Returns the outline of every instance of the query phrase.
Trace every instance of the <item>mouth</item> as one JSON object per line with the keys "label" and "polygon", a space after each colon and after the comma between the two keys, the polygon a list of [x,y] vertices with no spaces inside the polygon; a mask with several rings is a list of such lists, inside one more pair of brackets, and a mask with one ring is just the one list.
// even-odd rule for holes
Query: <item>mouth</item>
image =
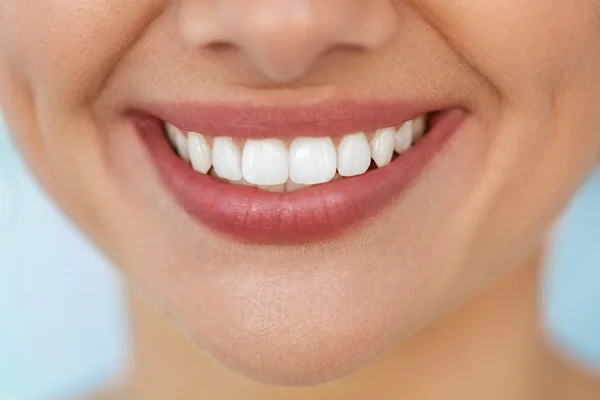
{"label": "mouth", "polygon": [[265,244],[278,244],[312,241],[330,238],[371,219],[406,191],[459,127],[466,113],[457,107],[420,112],[414,108],[398,112],[397,105],[382,104],[369,107],[344,104],[305,108],[216,107],[215,106],[181,105],[158,105],[143,113],[134,112],[134,123],[167,189],[186,212],[200,223],[216,232],[241,241]]}

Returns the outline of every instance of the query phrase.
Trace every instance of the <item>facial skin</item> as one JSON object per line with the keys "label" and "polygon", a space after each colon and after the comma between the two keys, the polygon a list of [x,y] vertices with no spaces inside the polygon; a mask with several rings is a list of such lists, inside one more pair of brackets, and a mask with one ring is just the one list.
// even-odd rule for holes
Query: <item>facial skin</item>
{"label": "facial skin", "polygon": [[[57,2],[42,0],[0,0],[0,93],[5,118],[32,171],[65,212],[110,256],[132,282],[200,347],[238,372],[255,379],[280,384],[314,384],[344,376],[483,290],[536,247],[558,213],[594,166],[600,153],[600,1],[531,0],[526,2],[489,2],[430,0],[287,0],[76,0]],[[266,246],[243,244],[211,231],[188,216],[166,191],[145,150],[123,114],[125,108],[156,100],[237,100],[298,102],[324,98],[335,92],[361,98],[456,98],[468,114],[458,133],[410,189],[377,216],[333,238],[313,243]]]}

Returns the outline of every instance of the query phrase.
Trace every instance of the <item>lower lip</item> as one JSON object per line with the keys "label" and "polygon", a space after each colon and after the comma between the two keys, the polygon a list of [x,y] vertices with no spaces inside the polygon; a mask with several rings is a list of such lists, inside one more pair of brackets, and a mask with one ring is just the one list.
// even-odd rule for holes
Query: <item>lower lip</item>
{"label": "lower lip", "polygon": [[390,203],[404,192],[418,177],[431,159],[443,149],[444,145],[458,129],[466,114],[461,110],[455,109],[439,113],[427,135],[404,154],[387,166],[356,177],[346,178],[288,193],[274,193],[247,186],[229,184],[207,175],[196,172],[175,154],[164,135],[161,121],[148,117],[136,118],[136,124],[140,135],[147,147],[166,187],[186,212],[206,226],[222,234],[244,242],[267,244],[293,243],[326,239],[337,235],[382,211]]}

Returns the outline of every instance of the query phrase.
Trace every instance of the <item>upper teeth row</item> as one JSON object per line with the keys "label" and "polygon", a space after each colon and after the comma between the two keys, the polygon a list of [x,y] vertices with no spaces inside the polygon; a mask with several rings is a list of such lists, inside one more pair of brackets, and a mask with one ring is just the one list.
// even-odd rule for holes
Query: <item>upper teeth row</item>
{"label": "upper teeth row", "polygon": [[387,166],[391,161],[395,150],[399,154],[410,148],[425,132],[425,117],[421,116],[405,123],[398,128],[391,127],[377,130],[370,143],[364,133],[350,134],[342,137],[337,149],[331,137],[322,137],[316,138],[300,137],[293,140],[288,149],[282,140],[274,138],[266,139],[246,139],[242,152],[231,137],[215,137],[212,141],[212,150],[209,142],[209,138],[194,132],[185,133],[172,125],[166,123],[166,130],[169,138],[182,159],[191,163],[194,170],[206,174],[212,167],[218,177],[234,182],[238,181],[259,186],[283,185],[290,182],[300,185],[311,185],[329,182],[336,176],[336,172],[345,177],[363,174],[368,170],[372,159],[378,167]]}

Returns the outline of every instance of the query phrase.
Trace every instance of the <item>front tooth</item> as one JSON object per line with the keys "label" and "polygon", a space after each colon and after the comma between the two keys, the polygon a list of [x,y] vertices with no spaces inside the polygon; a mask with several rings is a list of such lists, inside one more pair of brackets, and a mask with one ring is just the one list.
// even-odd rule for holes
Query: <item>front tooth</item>
{"label": "front tooth", "polygon": [[388,165],[391,161],[394,152],[396,131],[394,128],[385,128],[377,130],[374,138],[371,142],[371,154],[374,161],[379,168]]}
{"label": "front tooth", "polygon": [[206,174],[210,169],[212,165],[212,152],[203,135],[189,131],[188,138],[188,145],[190,158],[192,166],[196,171]]}
{"label": "front tooth", "polygon": [[178,155],[184,160],[189,163],[190,157],[188,149],[188,142],[186,137],[184,133],[178,128],[170,124],[166,124],[167,134],[171,141],[177,151]]}
{"label": "front tooth", "polygon": [[412,128],[413,132],[413,142],[415,142],[419,140],[424,135],[426,127],[426,123],[425,116],[423,115],[413,120]]}
{"label": "front tooth", "polygon": [[296,138],[291,144],[289,152],[290,179],[296,183],[308,185],[317,184],[328,182],[333,178],[336,172],[337,162],[337,156],[335,147],[330,136],[323,138]]}
{"label": "front tooth", "polygon": [[413,139],[413,127],[412,129],[413,121],[407,121],[398,128],[395,139],[395,151],[400,154],[407,150],[411,147]]}
{"label": "front tooth", "polygon": [[238,181],[242,179],[242,159],[240,151],[231,138],[227,137],[218,137],[214,139],[212,155],[213,166],[217,175],[221,178],[233,181]]}
{"label": "front tooth", "polygon": [[289,174],[288,152],[282,141],[278,139],[270,139],[254,140],[250,139],[245,142],[242,157],[242,170],[244,179],[253,184],[266,186],[283,184],[288,180]]}
{"label": "front tooth", "polygon": [[364,174],[369,168],[371,161],[371,157],[370,146],[364,133],[358,133],[345,136],[338,148],[338,171],[341,176],[349,177]]}

